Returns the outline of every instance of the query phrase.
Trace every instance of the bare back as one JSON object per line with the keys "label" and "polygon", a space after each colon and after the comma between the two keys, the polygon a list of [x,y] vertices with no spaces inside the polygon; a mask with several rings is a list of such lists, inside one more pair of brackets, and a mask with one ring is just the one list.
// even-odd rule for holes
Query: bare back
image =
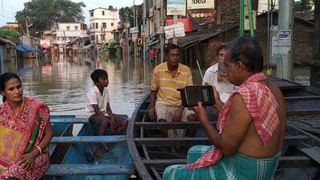
{"label": "bare back", "polygon": [[240,146],[239,151],[240,152],[247,155],[254,157],[258,157],[262,158],[267,157],[271,157],[273,156],[280,151],[281,151],[284,141],[286,121],[286,116],[285,103],[281,90],[275,85],[274,84],[264,80],[263,84],[267,85],[270,90],[275,97],[279,105],[279,107],[277,111],[278,117],[279,115],[280,122],[278,126],[273,133],[273,134],[266,145],[263,145],[263,144],[256,131],[256,129],[253,122],[251,120],[247,134],[246,134],[242,143]]}

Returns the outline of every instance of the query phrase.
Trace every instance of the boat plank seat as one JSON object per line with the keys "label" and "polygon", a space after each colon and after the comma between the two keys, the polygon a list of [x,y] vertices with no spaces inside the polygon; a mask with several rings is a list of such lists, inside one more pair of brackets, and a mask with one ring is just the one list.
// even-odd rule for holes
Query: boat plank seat
{"label": "boat plank seat", "polygon": [[112,164],[51,164],[46,172],[46,175],[51,176],[58,176],[79,175],[130,175],[134,174],[135,170],[134,165],[128,165],[118,164],[120,165]]}
{"label": "boat plank seat", "polygon": [[51,141],[51,144],[64,143],[111,143],[126,142],[126,135],[114,135],[110,136],[67,136],[57,137],[53,137]]}
{"label": "boat plank seat", "polygon": [[[73,118],[67,117],[62,117],[60,118],[54,118],[50,119],[50,122],[53,123],[66,123],[75,124],[79,123],[77,124],[89,123],[89,122],[87,117],[71,117]],[[127,119],[128,117],[127,115],[123,114],[115,114],[118,116],[123,117],[121,118]]]}
{"label": "boat plank seat", "polygon": [[49,157],[51,157],[53,153],[57,146],[57,144],[49,144],[48,153],[49,153]]}
{"label": "boat plank seat", "polygon": [[[205,144],[210,144],[208,137],[191,137],[175,138],[171,138],[161,137],[159,138],[134,138],[135,141],[137,145],[141,145],[140,146],[144,144],[149,147],[168,146],[175,145],[179,144],[181,146],[186,145]],[[309,137],[304,135],[298,135],[294,136],[285,136],[285,143],[288,145],[294,145],[302,141],[305,141],[309,139]]]}
{"label": "boat plank seat", "polygon": [[[196,128],[201,127],[201,125],[199,121],[194,121],[196,122],[137,122],[135,123],[135,127],[139,128],[142,127],[149,129],[161,129],[166,128],[170,129],[174,128],[178,129],[183,128],[191,128],[189,127]],[[215,122],[209,122],[213,125],[215,125],[217,123]]]}
{"label": "boat plank seat", "polygon": [[314,147],[303,148],[299,149],[303,152],[308,156],[314,160],[318,163],[320,164],[320,147],[318,146],[312,146]]}
{"label": "boat plank seat", "polygon": [[[307,167],[305,166],[312,167],[316,167],[320,165],[318,165],[313,163],[311,159],[309,157],[302,155],[300,156],[281,156],[279,160],[280,161],[279,163],[281,166],[281,168],[298,167]],[[145,159],[143,160],[142,160],[144,164],[148,166],[159,167],[166,167],[170,165],[177,164],[184,164],[186,163],[186,159]]]}
{"label": "boat plank seat", "polygon": [[88,123],[88,118],[61,118],[57,119],[51,119],[50,122],[53,123]]}
{"label": "boat plank seat", "polygon": [[293,111],[288,110],[287,113],[288,116],[299,115],[309,115],[313,114],[314,115],[318,115],[320,113],[320,109],[303,109],[301,110],[291,110]]}
{"label": "boat plank seat", "polygon": [[298,97],[287,97],[285,98],[286,104],[287,115],[309,115],[313,114],[315,115],[319,114],[320,110],[320,103],[319,105],[320,96],[300,96]]}

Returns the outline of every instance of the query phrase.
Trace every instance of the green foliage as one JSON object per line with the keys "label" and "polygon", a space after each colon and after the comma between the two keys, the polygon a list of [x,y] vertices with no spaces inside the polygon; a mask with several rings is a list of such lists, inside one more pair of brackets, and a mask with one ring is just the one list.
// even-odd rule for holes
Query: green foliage
{"label": "green foliage", "polygon": [[20,29],[18,30],[21,32],[26,33],[26,25],[29,24],[29,30],[31,35],[35,36],[39,36],[43,31],[51,28],[55,23],[60,22],[81,22],[85,19],[82,13],[82,9],[86,5],[82,2],[76,3],[69,0],[32,0],[24,4],[24,9],[16,13],[16,20],[19,24]]}
{"label": "green foliage", "polygon": [[0,37],[8,39],[19,39],[19,35],[20,37],[19,33],[15,30],[6,28],[1,28],[0,31]]}
{"label": "green foliage", "polygon": [[119,14],[120,22],[123,23],[130,23],[130,26],[133,26],[133,13],[132,9],[128,7],[123,7],[125,8],[120,8],[119,10]]}
{"label": "green foliage", "polygon": [[312,2],[314,1],[310,0],[298,0],[300,1],[295,1],[295,10],[296,12],[301,11],[306,11],[310,10],[312,6]]}

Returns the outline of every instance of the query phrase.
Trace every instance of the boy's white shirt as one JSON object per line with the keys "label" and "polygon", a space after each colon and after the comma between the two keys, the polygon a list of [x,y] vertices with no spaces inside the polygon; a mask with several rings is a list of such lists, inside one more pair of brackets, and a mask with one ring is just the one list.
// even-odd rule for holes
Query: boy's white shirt
{"label": "boy's white shirt", "polygon": [[87,99],[86,112],[88,117],[89,117],[95,114],[94,110],[92,105],[97,104],[99,108],[100,111],[106,115],[107,115],[106,109],[107,105],[110,100],[110,99],[107,87],[104,88],[102,96],[98,88],[94,85],[94,86],[90,88],[86,95]]}

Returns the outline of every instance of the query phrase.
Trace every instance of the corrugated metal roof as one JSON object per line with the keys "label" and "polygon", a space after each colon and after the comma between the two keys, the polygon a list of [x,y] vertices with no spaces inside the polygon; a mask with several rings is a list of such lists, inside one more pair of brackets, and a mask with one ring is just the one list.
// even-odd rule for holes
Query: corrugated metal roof
{"label": "corrugated metal roof", "polygon": [[238,27],[238,24],[220,24],[222,25],[217,25],[210,29],[204,29],[194,32],[186,34],[186,36],[178,39],[178,46],[182,48],[185,48],[190,46],[194,44],[196,44],[209,39],[220,34],[221,33],[228,31],[234,28]]}
{"label": "corrugated metal roof", "polygon": [[16,43],[8,39],[7,39],[0,37],[0,42],[3,42],[9,44],[13,46],[16,46]]}

